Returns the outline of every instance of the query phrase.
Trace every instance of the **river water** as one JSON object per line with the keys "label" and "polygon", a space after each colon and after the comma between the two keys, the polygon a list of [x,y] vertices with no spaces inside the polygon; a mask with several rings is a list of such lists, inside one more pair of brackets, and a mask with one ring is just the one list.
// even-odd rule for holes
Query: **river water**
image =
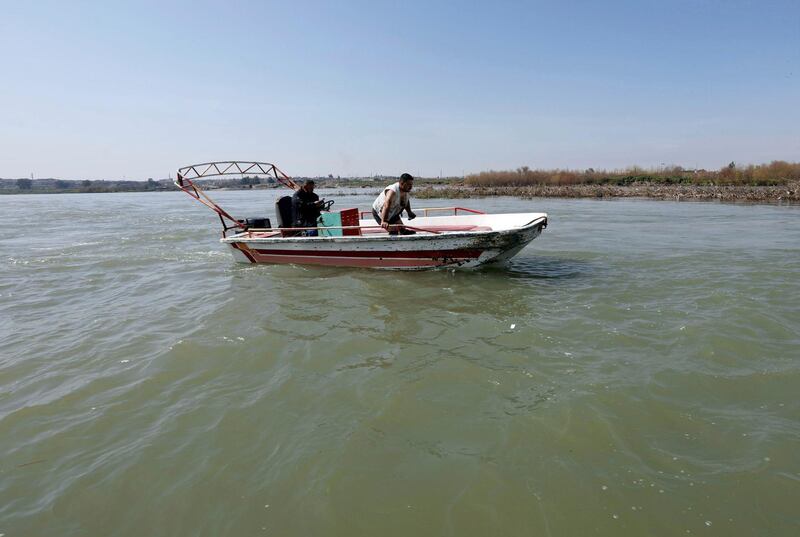
{"label": "river water", "polygon": [[[491,212],[545,211],[551,225],[504,269],[415,273],[237,264],[219,242],[216,216],[181,193],[10,196],[0,201],[0,536],[353,535],[555,536],[800,535],[800,207],[642,201],[473,199],[458,204]],[[221,205],[242,216],[271,215],[276,191],[215,192]],[[338,208],[370,206],[372,192],[359,190],[336,196]],[[416,207],[452,205],[448,200],[417,200]]]}

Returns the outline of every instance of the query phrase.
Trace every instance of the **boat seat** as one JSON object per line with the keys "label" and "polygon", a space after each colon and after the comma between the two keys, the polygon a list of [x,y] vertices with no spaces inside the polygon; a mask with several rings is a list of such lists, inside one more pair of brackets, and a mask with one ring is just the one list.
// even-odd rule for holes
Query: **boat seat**
{"label": "boat seat", "polygon": [[288,228],[293,227],[293,213],[292,196],[282,196],[276,200],[275,205],[276,220],[278,228]]}

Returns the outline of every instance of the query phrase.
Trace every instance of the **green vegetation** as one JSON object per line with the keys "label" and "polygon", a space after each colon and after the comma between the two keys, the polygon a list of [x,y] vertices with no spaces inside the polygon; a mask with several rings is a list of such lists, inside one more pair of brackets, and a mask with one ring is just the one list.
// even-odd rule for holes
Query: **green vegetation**
{"label": "green vegetation", "polygon": [[[774,161],[769,164],[738,166],[733,162],[717,171],[689,170],[676,166],[653,169],[634,167],[623,170],[533,170],[525,166],[513,171],[488,171],[462,177],[429,178],[419,177],[413,196],[420,198],[473,198],[489,196],[584,198],[608,198],[631,197],[672,200],[703,200],[794,203],[800,202],[800,163]],[[177,190],[170,179],[139,181],[101,181],[22,178],[18,179],[0,179],[0,194],[124,192],[169,191]],[[261,189],[284,188],[273,178],[244,176],[232,178],[223,177],[198,180],[203,189]],[[313,177],[319,188],[358,188],[372,191],[397,180],[397,177],[385,176],[342,178],[329,173],[328,177]],[[302,183],[306,177],[294,177],[295,182]]]}
{"label": "green vegetation", "polygon": [[118,192],[139,192],[172,190],[176,189],[170,180],[155,180],[151,178],[146,181],[118,180],[66,180],[49,178],[45,179],[34,179],[22,178],[18,179],[0,179],[0,194],[39,193],[95,193]]}
{"label": "green vegetation", "polygon": [[659,169],[644,169],[636,166],[623,170],[610,171],[589,169],[583,171],[569,170],[531,170],[527,166],[519,168],[515,171],[488,171],[466,176],[465,181],[466,186],[483,187],[519,187],[537,185],[569,185],[590,184],[627,185],[639,183],[703,185],[781,185],[800,180],[800,163],[791,163],[783,161],[774,161],[769,164],[738,166],[733,162],[717,171],[701,170],[686,170],[678,166],[672,166]]}

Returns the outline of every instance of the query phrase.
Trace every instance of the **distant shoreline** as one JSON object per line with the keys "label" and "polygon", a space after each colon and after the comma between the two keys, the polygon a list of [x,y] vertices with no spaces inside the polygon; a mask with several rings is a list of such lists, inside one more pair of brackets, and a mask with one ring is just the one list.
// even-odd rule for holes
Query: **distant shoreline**
{"label": "distant shoreline", "polygon": [[[465,199],[506,196],[525,199],[538,198],[577,198],[600,199],[633,198],[674,201],[710,201],[760,203],[800,203],[800,181],[792,181],[779,185],[740,185],[670,184],[643,181],[623,185],[607,184],[569,184],[565,185],[537,184],[522,186],[477,186],[458,183],[434,181],[432,184],[420,178],[419,184],[414,190],[412,196],[418,199]],[[0,191],[0,195],[37,194],[61,194],[155,192],[179,192],[178,188],[160,188],[153,190],[131,189],[120,189],[101,191],[36,189],[24,191]],[[322,189],[349,188],[378,193],[380,186],[374,183],[343,183],[338,181],[331,185],[319,184]],[[243,185],[241,189],[233,186],[214,190],[278,190],[274,187],[248,188]]]}

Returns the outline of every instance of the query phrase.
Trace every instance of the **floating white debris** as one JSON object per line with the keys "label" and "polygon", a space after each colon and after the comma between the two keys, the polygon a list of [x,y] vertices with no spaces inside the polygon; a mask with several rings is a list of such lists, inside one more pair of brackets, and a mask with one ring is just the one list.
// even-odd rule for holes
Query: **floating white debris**
{"label": "floating white debris", "polygon": [[620,517],[616,514],[613,514],[612,517],[613,519],[617,519]]}
{"label": "floating white debris", "polygon": [[131,361],[128,359],[124,359],[119,361],[121,362],[119,363],[128,363]]}
{"label": "floating white debris", "polygon": [[511,324],[510,327],[511,330],[515,329],[516,325],[517,324]]}
{"label": "floating white debris", "polygon": [[608,486],[604,485],[601,488],[603,491],[608,490]]}
{"label": "floating white debris", "polygon": [[265,508],[269,508],[270,506],[269,504],[265,504],[264,506]]}
{"label": "floating white debris", "polygon": [[245,341],[246,340],[242,337],[237,337],[237,340],[241,341]]}
{"label": "floating white debris", "polygon": [[707,520],[706,522],[705,520],[705,525],[710,527],[712,524],[712,522]]}

